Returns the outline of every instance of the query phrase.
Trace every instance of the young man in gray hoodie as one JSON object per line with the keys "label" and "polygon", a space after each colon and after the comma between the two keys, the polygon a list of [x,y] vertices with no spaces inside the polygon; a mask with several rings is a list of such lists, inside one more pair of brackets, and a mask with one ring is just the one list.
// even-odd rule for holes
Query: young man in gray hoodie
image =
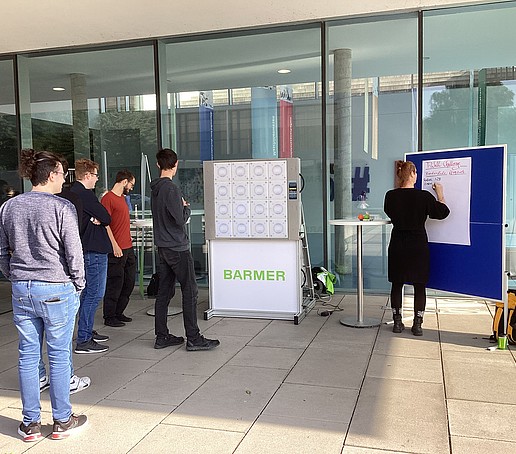
{"label": "young man in gray hoodie", "polygon": [[167,324],[167,315],[169,302],[174,295],[176,280],[180,283],[182,294],[182,308],[184,325],[187,339],[186,350],[192,351],[213,349],[221,343],[217,340],[208,339],[201,335],[197,322],[197,302],[198,290],[195,277],[193,258],[190,251],[190,243],[187,233],[186,224],[190,216],[190,205],[185,201],[179,188],[171,180],[176,174],[178,166],[177,154],[173,150],[166,148],[158,151],[157,156],[157,165],[160,170],[160,177],[151,182],[151,206],[153,218],[154,238],[160,260],[159,269],[160,281],[158,293],[155,304],[155,329],[156,339],[154,347],[158,349],[180,344],[184,342],[184,337],[170,335]]}

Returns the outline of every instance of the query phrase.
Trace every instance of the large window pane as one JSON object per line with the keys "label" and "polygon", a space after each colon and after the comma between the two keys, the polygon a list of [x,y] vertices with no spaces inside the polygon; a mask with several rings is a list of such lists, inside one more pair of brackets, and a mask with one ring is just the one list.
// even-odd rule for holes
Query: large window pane
{"label": "large window pane", "polygon": [[[313,28],[278,32],[268,32],[186,42],[168,43],[159,67],[166,67],[168,114],[163,126],[163,143],[177,150],[181,163],[178,173],[178,180],[193,209],[202,212],[204,207],[203,192],[202,161],[206,159],[225,160],[284,157],[300,157],[305,186],[302,195],[312,262],[320,265],[323,261],[322,221],[323,198],[322,194],[321,101],[316,91],[321,72],[320,29],[316,24]],[[192,219],[192,249],[197,272],[206,273],[206,256],[203,252],[204,241],[200,216]],[[283,101],[291,105],[290,128],[282,125]],[[207,146],[205,136],[208,129],[213,131],[213,147]],[[207,109],[213,113],[213,121],[207,125],[203,116]],[[291,145],[281,142],[287,133],[291,138]]]}
{"label": "large window pane", "polygon": [[508,259],[511,272],[516,272],[516,262],[514,253],[516,225],[516,135],[514,125],[516,121],[515,95],[516,91],[516,59],[513,47],[513,29],[516,18],[516,6],[512,3],[453,9],[425,13],[423,25],[424,35],[424,79],[423,145],[425,150],[496,144],[507,144],[508,153],[506,206]]}
{"label": "large window pane", "polygon": [[112,186],[116,172],[125,167],[138,176],[134,193],[140,193],[140,166],[142,153],[153,154],[157,148],[156,113],[152,45],[126,49],[114,49],[45,56],[19,57],[20,88],[23,146],[30,146],[36,149],[45,149],[65,154],[72,168],[76,159],[87,158],[102,164],[101,175],[97,188],[98,193]]}
{"label": "large window pane", "polygon": [[17,139],[16,128],[16,112],[14,96],[13,68],[13,64],[10,59],[5,61],[0,61],[0,204],[9,198],[21,191],[20,180],[17,172],[18,164]]}
{"label": "large window pane", "polygon": [[[332,23],[328,28],[328,89],[327,136],[330,182],[329,218],[354,218],[362,211],[378,216],[383,216],[383,200],[385,192],[394,186],[394,161],[403,157],[404,153],[416,150],[417,62],[417,21],[414,15],[400,17],[386,18],[372,22],[346,22]],[[364,227],[364,290],[383,292],[388,289],[387,274],[387,250],[389,227]],[[331,230],[330,267],[338,276],[338,287],[345,289],[356,290],[356,232],[354,227],[337,227]]]}

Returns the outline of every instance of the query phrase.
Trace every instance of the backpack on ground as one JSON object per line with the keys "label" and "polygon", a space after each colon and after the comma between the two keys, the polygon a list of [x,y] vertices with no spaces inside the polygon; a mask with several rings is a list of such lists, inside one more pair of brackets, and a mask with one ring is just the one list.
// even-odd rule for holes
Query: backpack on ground
{"label": "backpack on ground", "polygon": [[508,343],[512,345],[516,345],[516,290],[508,290],[508,324],[507,329],[503,331],[504,317],[504,302],[497,302],[495,314],[493,320],[493,334],[490,339],[497,342],[500,332],[505,331]]}
{"label": "backpack on ground", "polygon": [[154,273],[156,274],[153,274],[149,282],[147,289],[147,296],[150,297],[156,297],[158,292],[159,286],[159,273]]}

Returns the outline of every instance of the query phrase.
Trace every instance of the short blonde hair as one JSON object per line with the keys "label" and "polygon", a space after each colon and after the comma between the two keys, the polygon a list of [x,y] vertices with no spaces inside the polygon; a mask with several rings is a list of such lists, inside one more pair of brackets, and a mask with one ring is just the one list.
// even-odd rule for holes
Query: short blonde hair
{"label": "short blonde hair", "polygon": [[88,159],[80,159],[75,162],[75,175],[77,180],[82,180],[87,173],[95,173],[99,171],[100,165],[97,163]]}

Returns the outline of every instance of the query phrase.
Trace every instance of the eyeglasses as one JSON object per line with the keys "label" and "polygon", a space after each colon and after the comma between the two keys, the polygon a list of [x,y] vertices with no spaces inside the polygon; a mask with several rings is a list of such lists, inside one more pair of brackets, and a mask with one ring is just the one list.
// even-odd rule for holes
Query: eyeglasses
{"label": "eyeglasses", "polygon": [[90,172],[90,176],[91,175],[97,178],[98,179],[99,178],[99,174],[98,173],[94,173]]}
{"label": "eyeglasses", "polygon": [[63,175],[63,178],[66,179],[69,173],[68,172],[54,171],[52,172],[54,173]]}

